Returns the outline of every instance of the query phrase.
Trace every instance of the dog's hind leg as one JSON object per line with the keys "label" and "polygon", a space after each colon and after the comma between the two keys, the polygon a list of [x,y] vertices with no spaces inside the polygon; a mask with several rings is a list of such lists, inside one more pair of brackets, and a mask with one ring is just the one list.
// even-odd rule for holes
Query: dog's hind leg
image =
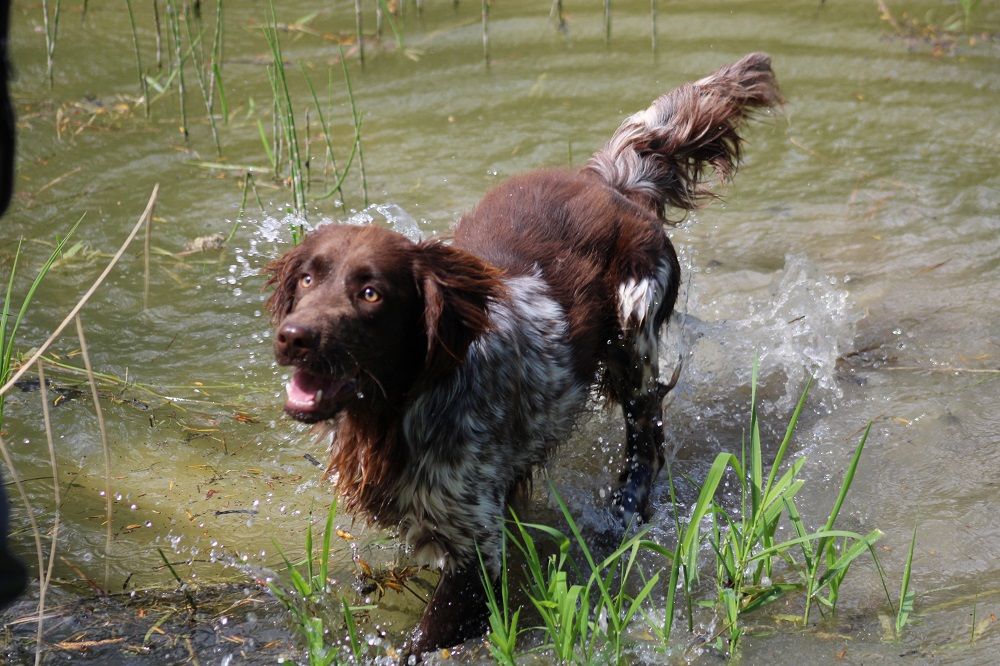
{"label": "dog's hind leg", "polygon": [[626,525],[638,518],[647,519],[649,497],[654,480],[665,462],[662,400],[669,387],[659,382],[659,334],[661,326],[673,308],[676,297],[678,274],[676,260],[672,250],[656,263],[652,270],[626,279],[617,288],[621,337],[612,347],[608,365],[608,381],[612,394],[621,404],[626,427],[626,446],[625,461],[618,488],[612,496],[612,505]]}

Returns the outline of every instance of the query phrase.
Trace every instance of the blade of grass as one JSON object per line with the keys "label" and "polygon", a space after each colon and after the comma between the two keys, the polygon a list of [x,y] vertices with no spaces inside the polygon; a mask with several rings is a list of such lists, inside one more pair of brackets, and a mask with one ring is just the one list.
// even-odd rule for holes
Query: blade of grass
{"label": "blade of grass", "polygon": [[917,529],[914,525],[913,532],[904,567],[899,598],[899,606],[896,615],[895,628],[897,638],[900,637],[909,617],[913,610],[915,593],[910,588],[913,555],[915,548]]}

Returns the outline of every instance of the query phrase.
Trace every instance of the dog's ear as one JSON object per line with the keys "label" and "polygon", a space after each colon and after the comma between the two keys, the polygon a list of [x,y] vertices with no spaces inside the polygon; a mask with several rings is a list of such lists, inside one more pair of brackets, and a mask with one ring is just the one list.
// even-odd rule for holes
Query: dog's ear
{"label": "dog's ear", "polygon": [[300,269],[304,260],[305,254],[302,245],[298,245],[281,256],[268,263],[264,268],[264,272],[267,277],[266,286],[274,286],[274,290],[266,302],[266,307],[271,316],[272,325],[279,323],[292,309]]}
{"label": "dog's ear", "polygon": [[415,272],[417,284],[424,301],[424,319],[427,342],[426,370],[434,376],[458,365],[465,356],[469,346],[475,339],[489,328],[488,308],[490,301],[502,297],[504,291],[499,271],[471,254],[435,240],[419,243]]}

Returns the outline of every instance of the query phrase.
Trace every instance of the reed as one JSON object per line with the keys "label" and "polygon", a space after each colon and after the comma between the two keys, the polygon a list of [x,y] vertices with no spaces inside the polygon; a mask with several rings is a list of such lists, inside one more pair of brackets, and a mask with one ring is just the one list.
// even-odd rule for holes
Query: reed
{"label": "reed", "polygon": [[152,4],[154,17],[155,35],[155,46],[157,70],[162,72],[163,64],[162,41],[162,33],[159,4],[159,0],[153,0]]}
{"label": "reed", "polygon": [[612,31],[611,6],[611,0],[604,0],[603,9],[605,40],[606,44],[610,44]]}
{"label": "reed", "polygon": [[302,160],[300,154],[292,100],[289,90],[283,57],[281,49],[273,3],[270,3],[269,24],[263,29],[270,48],[272,57],[271,71],[272,75],[272,88],[277,116],[288,150],[289,168],[294,200],[294,208],[297,214],[303,217],[306,213],[306,203]]}
{"label": "reed", "polygon": [[[334,150],[331,130],[323,110],[314,86],[303,65],[301,70],[306,83],[312,97],[324,139],[325,147],[325,159],[333,164],[334,176],[337,180],[337,185],[333,189],[338,193],[342,206],[346,208],[342,187],[343,180],[339,174]],[[331,95],[332,93],[332,74],[331,76]],[[326,170],[324,166],[324,175]]]}
{"label": "reed", "polygon": [[361,4],[361,0],[354,0],[355,18],[355,30],[358,53],[358,58],[363,66],[365,61],[364,52],[363,23],[363,18]]}
{"label": "reed", "polygon": [[[43,363],[40,359],[36,364],[39,380],[39,385],[44,427],[49,455],[49,460],[53,483],[53,506],[48,563],[45,570],[39,569],[39,586],[38,619],[36,638],[36,645],[41,646],[44,633],[43,628],[45,613],[46,594],[52,578],[57,547],[60,522],[60,512],[62,501],[49,408],[47,387]],[[36,666],[41,663],[41,649],[36,649]]]}
{"label": "reed", "polygon": [[186,89],[184,75],[184,61],[182,50],[179,13],[173,0],[166,0],[166,6],[168,33],[172,40],[175,62],[174,66],[178,82],[178,90],[181,121],[180,130],[186,142],[189,136],[185,99]]}
{"label": "reed", "polygon": [[218,88],[221,114],[224,123],[228,124],[229,117],[228,105],[222,75],[223,47],[224,43],[223,38],[223,9],[222,0],[217,0],[216,5],[215,25],[211,53],[209,81],[208,85],[209,93],[208,107],[214,109],[214,91]]}
{"label": "reed", "polygon": [[[853,562],[866,553],[872,556],[890,607],[893,603],[885,586],[885,576],[872,546],[882,535],[877,529],[865,534],[837,529],[835,523],[854,478],[868,432],[861,439],[848,466],[838,496],[822,529],[808,532],[794,502],[805,483],[798,477],[806,461],[801,457],[786,468],[782,466],[808,395],[808,385],[801,395],[768,470],[764,463],[756,405],[757,367],[755,363],[751,383],[751,424],[740,455],[719,453],[701,485],[698,498],[683,521],[669,467],[668,474],[677,540],[671,548],[650,540],[646,529],[627,533],[617,548],[602,560],[595,558],[565,502],[551,490],[573,539],[550,526],[524,523],[514,516],[505,536],[521,553],[527,575],[526,592],[542,623],[536,628],[555,659],[565,663],[624,663],[630,625],[638,616],[666,648],[670,643],[674,621],[680,610],[676,593],[684,595],[689,628],[692,632],[699,577],[706,572],[700,557],[706,544],[714,556],[709,569],[716,596],[709,606],[717,617],[715,634],[697,640],[695,650],[712,644],[735,657],[746,628],[747,616],[792,593],[800,593],[804,607],[803,622],[808,621],[810,603],[817,603],[835,613],[840,585]],[[496,591],[483,573],[489,610],[491,652],[500,664],[516,662],[518,637],[530,629],[520,625],[519,609],[511,608],[505,549],[504,568]],[[897,625],[901,628],[913,606],[909,585],[914,539],[903,576]],[[738,491],[737,507],[721,504],[715,497],[725,477],[736,479]],[[661,618],[651,611],[649,600],[660,580],[665,581]],[[663,567],[654,565],[652,575],[646,575],[639,556],[645,552],[662,558]],[[553,540],[557,553],[545,558],[534,534]],[[781,542],[776,538],[779,521],[792,525],[794,536]],[[577,568],[569,554],[572,545],[585,562],[577,582],[572,574]]]}
{"label": "reed", "polygon": [[196,36],[191,32],[191,10],[187,8],[185,27],[196,77],[206,110],[212,136],[216,149],[217,155],[222,156],[222,149],[214,115],[212,89],[206,78],[203,59],[202,40],[203,30],[199,30]]}
{"label": "reed", "polygon": [[55,0],[54,10],[50,13],[48,0],[42,0],[43,20],[43,25],[45,33],[46,45],[46,67],[48,83],[51,90],[54,86],[54,56],[58,35],[59,25],[61,10],[61,0]]}
{"label": "reed", "polygon": [[134,50],[136,62],[137,75],[138,75],[143,102],[145,116],[148,118],[150,114],[148,86],[141,59],[141,53],[133,8],[131,0],[126,0],[126,4],[129,18]]}
{"label": "reed", "polygon": [[484,63],[488,68],[490,65],[490,50],[489,27],[490,4],[489,0],[482,0],[481,16],[482,28],[482,38]]}
{"label": "reed", "polygon": [[[368,191],[361,130],[362,122],[354,94],[349,73],[342,49],[340,49],[340,60],[351,110],[353,124],[355,132],[351,158],[345,167],[344,176],[345,176],[356,151],[362,184],[364,206],[368,207],[369,203]],[[340,181],[336,187],[339,189]]]}

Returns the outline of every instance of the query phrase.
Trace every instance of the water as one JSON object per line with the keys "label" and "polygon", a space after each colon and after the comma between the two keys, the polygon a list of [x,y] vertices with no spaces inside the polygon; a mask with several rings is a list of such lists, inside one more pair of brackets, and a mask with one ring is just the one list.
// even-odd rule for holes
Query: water
{"label": "water", "polygon": [[[748,419],[750,367],[760,357],[763,435],[773,445],[809,375],[816,383],[793,449],[807,458],[802,510],[813,525],[823,520],[861,431],[872,420],[873,432],[840,524],[847,529],[885,531],[878,547],[894,597],[912,529],[919,527],[914,569],[917,615],[901,643],[884,639],[888,609],[872,567],[857,567],[848,578],[837,617],[808,632],[786,627],[749,636],[746,663],[811,659],[869,663],[900,658],[985,664],[1000,646],[990,613],[1000,613],[996,477],[1000,476],[1000,420],[996,411],[1000,306],[1000,167],[996,109],[1000,96],[1000,49],[993,35],[947,42],[895,37],[872,3],[659,3],[657,54],[650,52],[648,2],[615,2],[612,42],[605,46],[600,6],[567,4],[568,31],[562,36],[547,21],[548,4],[518,0],[492,8],[491,68],[482,66],[478,3],[428,2],[421,17],[408,5],[404,52],[370,47],[365,69],[350,61],[360,111],[370,206],[364,204],[356,166],[344,186],[347,211],[326,198],[318,120],[312,117],[313,184],[307,220],[290,214],[291,191],[257,172],[262,211],[251,192],[241,220],[242,171],[204,168],[216,157],[193,71],[186,72],[190,143],[181,138],[175,89],[154,102],[150,120],[133,104],[137,89],[128,19],[120,7],[91,6],[81,26],[78,5],[64,7],[53,92],[47,91],[41,11],[31,3],[14,6],[12,34],[20,133],[18,199],[0,227],[6,276],[18,237],[27,238],[21,268],[38,266],[56,237],[86,212],[77,237],[84,246],[49,275],[23,328],[18,349],[26,352],[59,322],[131,228],[156,181],[162,186],[154,221],[150,307],[142,309],[142,256],[136,244],[82,314],[95,369],[130,381],[129,389],[106,387],[103,405],[112,457],[113,538],[109,587],[119,591],[173,585],[156,549],[164,549],[186,581],[203,585],[268,576],[281,562],[274,542],[297,557],[311,514],[322,526],[330,489],[305,453],[323,460],[323,444],[281,415],[283,371],[273,365],[260,268],[289,244],[289,227],[338,221],[385,224],[413,238],[443,235],[486,189],[510,174],[540,166],[579,164],[609,136],[620,120],[678,82],[697,78],[753,49],[771,53],[788,105],[750,128],[744,167],[725,197],[671,231],[686,269],[681,304],[669,331],[663,371],[684,363],[667,415],[677,477],[702,478],[717,451],[736,450]],[[99,430],[89,400],[75,394],[52,409],[63,501],[58,553],[87,576],[104,583],[104,479]],[[231,116],[219,129],[226,164],[267,166],[256,119],[272,132],[262,6],[227,6],[224,80]],[[302,110],[311,101],[298,65],[305,66],[325,104],[328,68],[333,65],[333,108],[327,111],[341,164],[354,134],[332,38],[353,34],[351,3],[317,4],[282,2],[278,20],[291,22],[319,11],[303,28],[281,33],[293,98]],[[586,525],[599,530],[622,439],[618,415],[597,411],[555,460],[550,475]],[[51,523],[52,484],[37,391],[11,394],[4,434],[44,526]],[[347,592],[355,576],[354,552],[373,564],[393,562],[399,551],[387,536],[343,515],[340,526],[357,538],[337,542],[333,576]],[[421,604],[389,593],[378,621],[397,635],[416,620]],[[195,237],[231,232],[236,234],[223,251],[176,256]],[[151,10],[136,7],[145,65],[155,75]],[[907,14],[940,24],[953,8],[945,3],[911,2]],[[666,490],[660,486],[655,502],[659,537],[672,544]],[[997,32],[1000,12],[994,5],[980,7],[972,26]],[[55,348],[62,362],[81,366],[74,337],[66,334]],[[77,571],[57,559],[60,590],[82,590]],[[33,563],[32,538],[24,528],[14,533],[14,547]],[[535,503],[540,519],[556,517],[540,491]],[[77,386],[78,379],[50,370],[59,386]],[[680,483],[681,501],[693,501],[693,486]]]}

